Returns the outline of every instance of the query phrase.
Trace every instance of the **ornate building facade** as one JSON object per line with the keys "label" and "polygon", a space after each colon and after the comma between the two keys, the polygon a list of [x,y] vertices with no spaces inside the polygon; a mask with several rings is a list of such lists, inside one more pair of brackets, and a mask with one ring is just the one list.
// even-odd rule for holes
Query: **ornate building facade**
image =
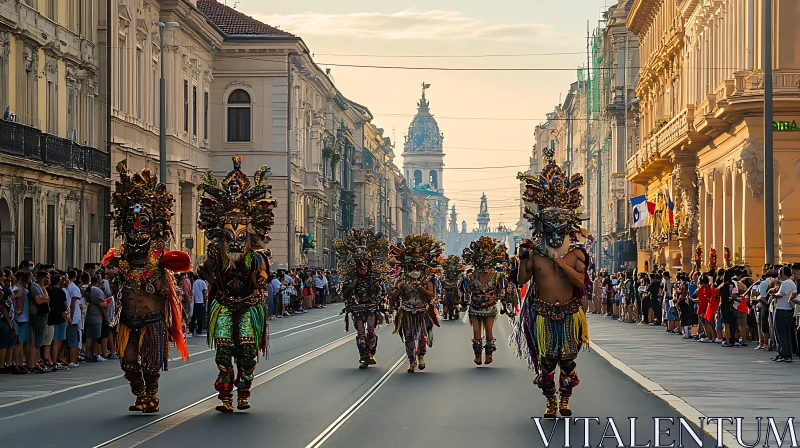
{"label": "ornate building facade", "polygon": [[102,43],[104,32],[97,25],[105,10],[93,1],[49,2],[41,1],[0,1],[0,266],[16,265],[23,260],[52,264],[60,268],[80,266],[87,262],[98,262],[111,238],[103,216],[108,210],[111,183],[109,153],[103,138],[105,130],[105,94],[101,85],[104,74],[99,69],[105,60]]}
{"label": "ornate building facade", "polygon": [[[641,144],[627,159],[627,177],[658,206],[652,226],[640,232],[639,239],[649,247],[639,253],[639,269],[643,268],[644,261],[689,270],[699,243],[704,251],[700,264],[707,266],[711,247],[721,256],[727,247],[733,262],[742,262],[756,268],[765,260],[764,234],[772,231],[776,236],[775,261],[792,261],[800,258],[800,237],[795,230],[800,222],[800,152],[794,127],[790,125],[800,114],[800,94],[798,90],[800,58],[796,50],[800,35],[796,24],[800,18],[800,8],[794,0],[775,0],[774,30],[774,125],[774,157],[775,201],[776,221],[771,227],[764,224],[763,167],[763,78],[761,67],[760,2],[755,0],[683,1],[636,0],[627,22],[628,28],[638,36],[642,65],[636,91],[641,101]],[[671,200],[675,205],[674,227],[668,224],[666,206]]]}
{"label": "ornate building facade", "polygon": [[475,241],[482,236],[489,236],[498,240],[508,248],[510,254],[515,248],[514,243],[511,238],[515,232],[502,224],[502,223],[497,226],[490,226],[491,219],[488,207],[488,200],[484,192],[480,199],[479,212],[476,219],[478,226],[468,233],[466,221],[462,221],[459,232],[458,216],[456,212],[455,206],[452,206],[449,217],[449,231],[446,238],[445,251],[445,255],[461,255],[464,249],[468,247],[471,241]]}
{"label": "ornate building facade", "polygon": [[405,177],[409,181],[413,193],[426,199],[429,205],[432,235],[439,240],[444,240],[447,232],[447,216],[449,200],[444,194],[443,178],[444,162],[443,141],[444,137],[440,130],[437,122],[430,112],[429,103],[424,92],[431,86],[423,83],[422,96],[418,103],[418,110],[410,125],[405,140],[403,156]]}

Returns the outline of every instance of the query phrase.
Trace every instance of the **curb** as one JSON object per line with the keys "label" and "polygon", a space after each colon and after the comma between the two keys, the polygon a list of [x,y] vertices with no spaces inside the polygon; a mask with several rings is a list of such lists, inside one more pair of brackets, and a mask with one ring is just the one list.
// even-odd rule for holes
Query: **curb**
{"label": "curb", "polygon": [[[599,344],[592,342],[590,348],[606,360],[614,367],[620,371],[646,390],[661,399],[678,412],[691,421],[700,424],[702,418],[707,416],[679,397],[671,393],[662,386],[654,381],[646,377],[612,355],[602,348]],[[716,440],[717,434],[717,425],[708,423],[700,427],[705,433]],[[736,441],[736,436],[728,430],[723,429],[723,441],[727,437],[729,441]]]}

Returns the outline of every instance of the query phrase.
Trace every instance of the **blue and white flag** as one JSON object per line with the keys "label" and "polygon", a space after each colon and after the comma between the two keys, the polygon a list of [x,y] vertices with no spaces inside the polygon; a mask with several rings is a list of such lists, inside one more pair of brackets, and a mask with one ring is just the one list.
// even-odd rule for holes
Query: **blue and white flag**
{"label": "blue and white flag", "polygon": [[647,219],[651,216],[646,198],[646,195],[630,198],[632,210],[632,222],[631,227],[637,228],[644,226]]}

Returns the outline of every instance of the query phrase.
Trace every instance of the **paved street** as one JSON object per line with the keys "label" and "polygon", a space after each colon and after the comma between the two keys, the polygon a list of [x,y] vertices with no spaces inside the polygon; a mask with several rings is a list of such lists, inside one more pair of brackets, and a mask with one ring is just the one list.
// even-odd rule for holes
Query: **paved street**
{"label": "paved street", "polygon": [[[212,383],[216,375],[212,354],[198,337],[189,342],[193,358],[187,363],[176,362],[162,377],[161,412],[156,415],[129,414],[125,409],[133,400],[115,362],[83,365],[70,371],[43,375],[5,376],[0,380],[0,420],[6,440],[15,440],[15,446],[41,446],[43,440],[58,440],[67,447],[124,446],[217,446],[234,441],[237,445],[250,446],[257,444],[284,447],[328,446],[335,447],[360,446],[542,446],[539,430],[530,417],[541,415],[545,402],[531,382],[532,376],[504,343],[500,344],[493,366],[476,368],[471,362],[470,329],[463,322],[444,322],[434,335],[435,342],[426,359],[429,367],[423,372],[407,374],[402,345],[388,326],[379,330],[378,366],[359,371],[352,333],[345,335],[337,306],[273,322],[270,359],[261,362],[254,385],[251,410],[223,416],[212,410],[216,404]],[[581,383],[572,401],[576,417],[599,417],[602,424],[590,423],[590,444],[598,444],[608,417],[613,417],[625,445],[630,443],[629,415],[639,417],[637,441],[642,444],[653,437],[652,417],[678,417],[677,412],[657,396],[648,393],[594,351],[582,353],[578,363]],[[605,343],[612,331],[631,331],[594,317],[590,322],[596,338],[616,354],[615,346]],[[583,443],[583,422],[574,424],[570,433],[573,444]],[[498,341],[504,340],[510,331],[506,322],[498,321]],[[563,421],[552,439],[556,446],[564,445]],[[542,422],[542,431],[549,436],[553,422]],[[686,433],[683,444],[696,447]],[[73,422],[81,431],[68,430]],[[66,425],[40,424],[57,421]],[[712,446],[711,438],[706,437],[706,446]],[[678,427],[672,425],[674,438]]]}

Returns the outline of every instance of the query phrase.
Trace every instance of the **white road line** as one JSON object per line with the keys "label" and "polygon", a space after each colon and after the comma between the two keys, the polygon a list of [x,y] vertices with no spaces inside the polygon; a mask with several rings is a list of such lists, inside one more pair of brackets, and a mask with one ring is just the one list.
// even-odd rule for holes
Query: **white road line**
{"label": "white road line", "polygon": [[[119,375],[112,376],[87,383],[83,383],[58,390],[4,404],[0,404],[0,409],[9,407],[40,399],[49,397],[77,389],[87,387],[113,380],[123,378]],[[313,321],[293,327],[270,334],[273,335],[284,333],[299,328],[339,317],[338,313],[337,315],[331,316]],[[212,358],[187,363],[171,369],[175,370],[202,362]],[[279,337],[274,339],[281,339],[296,334],[326,325],[326,324],[293,333],[289,335]],[[191,354],[189,356],[195,356],[213,351],[215,349],[207,349]],[[91,394],[87,396],[95,396]]]}
{"label": "white road line", "polygon": [[403,354],[398,360],[372,387],[318,436],[310,443],[305,448],[315,448],[320,446],[332,436],[336,431],[342,427],[347,420],[354,415],[357,410],[361,407],[386,383],[388,379],[396,370],[401,363],[407,358]]}
{"label": "white road line", "polygon": [[269,334],[271,335],[275,335],[283,333],[299,328],[309,325],[328,320],[340,317],[339,313],[338,315],[331,316],[303,324],[287,329],[272,333]]}
{"label": "white road line", "polygon": [[[679,397],[669,392],[662,386],[654,381],[649,379],[606,351],[594,341],[592,341],[592,349],[616,368],[646,390],[662,400],[688,419],[700,425],[701,419],[707,416]],[[706,423],[701,429],[716,440],[717,434],[717,424]],[[723,429],[723,437],[727,437],[729,441],[736,440],[736,435],[727,430]]]}
{"label": "white road line", "polygon": [[280,339],[293,336],[298,334],[301,333],[312,330],[332,324],[338,323],[336,322],[338,321],[333,321],[324,324],[295,332],[288,335],[282,336],[273,339]]}
{"label": "white road line", "polygon": [[[105,378],[87,383],[84,383],[72,386],[62,389],[35,396],[4,404],[0,404],[0,409],[5,408],[48,397],[73,390],[98,384],[116,379],[123,378],[119,375]],[[176,370],[187,366],[196,364],[206,360],[199,360],[201,361],[191,362],[173,368],[172,370]],[[192,354],[189,356],[196,356],[214,350],[212,349],[207,349]]]}
{"label": "white road line", "polygon": [[[255,376],[253,388],[256,387],[255,380],[293,363],[297,364],[291,367],[287,371],[311,359],[313,359],[335,348],[344,344],[349,339],[353,339],[355,335],[348,335],[323,345],[307,352],[271,368]],[[138,427],[112,439],[97,445],[93,448],[100,448],[108,446],[144,429],[157,424],[211,399],[216,398],[218,394],[215,393],[164,416]],[[146,441],[177,425],[166,428],[162,431],[148,434],[145,439],[137,441],[128,442],[119,446],[133,447]],[[271,379],[278,376],[276,375],[267,380]],[[178,424],[183,423],[184,420],[177,423]]]}

